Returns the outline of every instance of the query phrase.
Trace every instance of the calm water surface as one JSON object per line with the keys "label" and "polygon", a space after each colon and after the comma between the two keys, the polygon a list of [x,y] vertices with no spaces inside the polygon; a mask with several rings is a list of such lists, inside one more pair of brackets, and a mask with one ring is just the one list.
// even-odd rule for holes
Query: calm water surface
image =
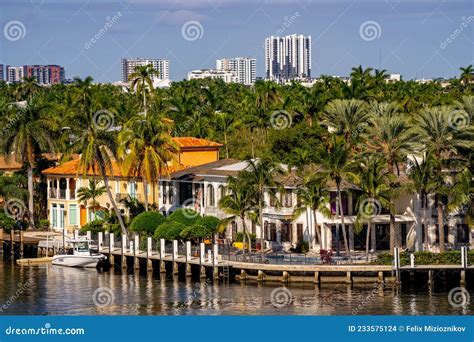
{"label": "calm water surface", "polygon": [[[0,305],[5,304],[0,311],[4,315],[281,315],[350,315],[356,313],[366,315],[472,315],[474,308],[472,303],[460,308],[453,308],[448,301],[449,286],[438,286],[431,290],[426,285],[397,287],[390,285],[381,288],[376,285],[355,286],[351,287],[344,284],[323,285],[319,288],[311,284],[291,284],[287,288],[291,294],[291,304],[276,308],[271,301],[272,291],[283,286],[278,283],[261,285],[250,283],[215,284],[167,277],[162,280],[157,276],[133,274],[123,274],[112,271],[102,272],[95,269],[77,269],[46,265],[27,267],[20,267],[7,263],[0,264]],[[287,298],[288,292],[282,292],[283,304]],[[471,289],[470,295],[474,300],[474,294]]]}

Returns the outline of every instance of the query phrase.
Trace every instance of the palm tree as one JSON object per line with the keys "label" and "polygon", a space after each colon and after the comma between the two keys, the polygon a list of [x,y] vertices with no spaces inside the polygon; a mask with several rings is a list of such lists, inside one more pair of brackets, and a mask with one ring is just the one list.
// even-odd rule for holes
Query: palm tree
{"label": "palm tree", "polygon": [[433,158],[431,153],[427,153],[420,162],[415,158],[408,160],[408,168],[409,172],[408,174],[411,181],[409,188],[417,192],[421,203],[422,211],[422,218],[417,217],[417,221],[424,227],[425,241],[424,240],[425,251],[429,251],[430,246],[429,241],[429,231],[426,216],[428,205],[428,197],[430,193],[432,193],[434,187],[432,174],[433,166]]}
{"label": "palm tree", "polygon": [[95,217],[95,212],[98,205],[96,198],[102,196],[106,191],[105,185],[99,186],[98,182],[94,179],[92,177],[89,181],[88,187],[81,187],[77,190],[78,198],[81,201],[87,206],[87,204],[91,199],[92,205],[91,203],[94,219]]}
{"label": "palm tree", "polygon": [[347,144],[352,148],[353,148],[363,127],[362,125],[367,122],[367,112],[365,103],[360,100],[332,100],[326,107],[322,116],[322,124],[328,127],[328,129],[343,135]]}
{"label": "palm tree", "polygon": [[253,195],[258,208],[260,231],[260,239],[261,249],[263,252],[265,236],[264,235],[264,227],[263,210],[265,206],[265,188],[276,188],[281,186],[275,179],[279,174],[280,176],[283,172],[282,168],[274,161],[268,157],[264,157],[258,160],[249,160],[247,170],[247,181],[250,187],[253,191]]}
{"label": "palm tree", "polygon": [[326,217],[330,217],[332,213],[329,209],[328,205],[330,198],[330,191],[327,185],[327,179],[324,174],[318,173],[308,173],[303,178],[303,184],[296,191],[299,204],[294,213],[295,218],[299,216],[309,208],[313,216],[315,231],[317,240],[311,240],[311,245],[314,250],[316,243],[322,244],[320,231],[317,220],[317,211],[322,212]]}
{"label": "palm tree", "polygon": [[168,120],[165,120],[154,113],[144,117],[140,116],[136,116],[130,119],[126,124],[124,128],[119,134],[119,144],[118,153],[119,159],[123,160],[123,166],[125,174],[142,177],[144,188],[144,198],[145,210],[148,211],[148,184],[152,184],[154,189],[156,181],[162,172],[168,175],[168,162],[172,160],[174,156],[180,150],[170,135],[171,128]]}
{"label": "palm tree", "polygon": [[102,103],[104,96],[91,86],[92,79],[88,78],[75,84],[77,84],[75,96],[78,100],[74,102],[75,110],[70,112],[66,116],[65,123],[71,129],[66,132],[68,137],[73,136],[66,150],[66,155],[73,153],[80,153],[79,167],[78,172],[82,172],[84,175],[91,170],[94,173],[98,172],[103,180],[110,202],[116,215],[123,234],[127,234],[127,230],[124,223],[121,213],[112,194],[109,182],[109,175],[113,175],[113,171],[112,162],[116,159],[117,143],[116,131],[113,127],[113,122],[114,116],[112,111],[103,109]]}
{"label": "palm tree", "polygon": [[391,207],[390,177],[393,177],[393,174],[387,171],[385,160],[374,154],[367,154],[358,161],[356,166],[359,177],[357,184],[361,193],[357,201],[356,206],[358,209],[356,223],[356,228],[362,229],[362,220],[367,220],[366,249],[366,256],[368,261],[370,246],[370,235],[372,228],[371,220],[373,215],[379,215],[382,207]]}
{"label": "palm tree", "polygon": [[134,72],[128,76],[131,82],[130,87],[136,91],[138,95],[143,95],[143,103],[144,115],[147,116],[147,111],[146,92],[148,91],[153,92],[153,85],[152,76],[158,76],[158,71],[154,69],[152,65],[148,64],[143,66],[136,66]]}
{"label": "palm tree", "polygon": [[466,67],[461,67],[460,69],[461,73],[460,75],[460,79],[464,86],[465,87],[468,85],[474,76],[474,66],[471,64]]}
{"label": "palm tree", "polygon": [[4,119],[8,121],[8,129],[3,129],[0,133],[0,150],[8,161],[13,155],[17,162],[26,165],[28,182],[28,216],[30,229],[35,227],[34,212],[34,181],[33,172],[39,155],[43,152],[55,152],[56,146],[55,132],[57,132],[58,126],[55,117],[48,115],[49,106],[38,99],[34,99],[27,104],[25,108],[14,105],[10,106],[9,111]]}
{"label": "palm tree", "polygon": [[474,134],[472,130],[469,126],[463,126],[453,127],[452,123],[453,107],[442,106],[441,107],[425,108],[415,117],[412,132],[422,144],[421,149],[426,152],[431,152],[436,162],[434,166],[433,174],[435,178],[436,185],[436,199],[438,211],[438,224],[440,247],[440,252],[444,252],[445,248],[444,244],[445,240],[444,231],[444,205],[441,199],[444,191],[446,190],[443,174],[447,168],[452,168],[452,164],[459,161],[459,150],[462,149],[468,150],[474,148]]}
{"label": "palm tree", "polygon": [[[400,188],[398,178],[400,174],[399,169],[399,164],[404,161],[407,156],[412,150],[414,136],[409,133],[409,127],[405,118],[403,117],[399,107],[396,103],[372,103],[369,115],[369,124],[366,129],[364,144],[368,150],[381,155],[387,162],[388,171],[396,177],[395,181],[391,183],[392,192],[394,198],[398,195]],[[394,247],[398,244],[398,231],[396,228],[394,207],[393,203],[389,206],[390,210],[390,250],[393,254]]]}
{"label": "palm tree", "polygon": [[226,158],[229,158],[229,150],[228,137],[231,132],[240,124],[240,121],[233,115],[227,112],[217,111],[214,114],[214,120],[216,128],[221,131],[224,137],[225,153]]}
{"label": "palm tree", "polygon": [[[252,217],[255,212],[256,203],[255,202],[254,190],[248,184],[247,178],[249,175],[247,171],[243,171],[236,177],[228,177],[227,184],[228,195],[220,199],[219,206],[225,213],[231,215],[231,216],[221,221],[220,232],[227,227],[228,223],[239,217],[242,223],[244,237],[247,237],[249,253],[251,250],[251,241],[246,222],[246,217]],[[244,247],[243,251],[245,251]]]}
{"label": "palm tree", "polygon": [[15,96],[18,101],[23,100],[30,102],[35,94],[41,89],[40,85],[37,82],[36,78],[34,77],[25,77],[20,84],[18,84],[15,90]]}
{"label": "palm tree", "polygon": [[[342,182],[344,181],[357,179],[356,175],[349,170],[350,162],[350,149],[343,137],[332,134],[324,146],[320,149],[319,154],[320,161],[323,173],[336,184],[336,214],[341,220],[345,248],[348,255],[350,255],[349,245],[348,243],[344,219],[344,212],[342,203],[341,186]],[[336,230],[338,231],[339,227],[337,223]]]}

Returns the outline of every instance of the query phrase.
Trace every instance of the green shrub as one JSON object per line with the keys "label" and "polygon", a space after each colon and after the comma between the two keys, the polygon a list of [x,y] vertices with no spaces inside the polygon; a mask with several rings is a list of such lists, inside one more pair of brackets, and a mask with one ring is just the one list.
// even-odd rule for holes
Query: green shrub
{"label": "green shrub", "polygon": [[189,226],[195,224],[201,217],[197,212],[191,209],[182,209],[180,208],[175,211],[170,215],[166,218],[166,221],[171,221],[178,222],[187,226]]}
{"label": "green shrub", "polygon": [[88,230],[89,231],[92,233],[104,232],[105,231],[104,222],[102,219],[96,219],[88,223],[81,227],[80,232],[81,234],[85,234]]}
{"label": "green shrub", "polygon": [[161,225],[165,221],[165,217],[159,212],[153,211],[144,212],[135,217],[132,222],[130,226],[130,231],[140,233],[144,233],[148,235],[152,235],[156,231],[157,227]]}
{"label": "green shrub", "polygon": [[37,225],[39,229],[48,229],[50,227],[50,223],[49,220],[45,219],[41,219],[39,220]]}
{"label": "green shrub", "polygon": [[5,234],[6,233],[10,233],[11,230],[15,228],[15,220],[8,216],[1,210],[0,215],[0,228],[3,228]]}
{"label": "green shrub", "polygon": [[[449,251],[444,253],[418,252],[413,253],[415,257],[415,265],[456,265],[461,263],[461,251]],[[377,264],[389,265],[393,265],[393,256],[388,253],[382,253],[377,256]],[[410,265],[410,253],[402,252],[404,253],[400,253],[400,260],[401,266]],[[473,264],[474,260],[474,254],[471,250],[468,254],[468,262]]]}
{"label": "green shrub", "polygon": [[179,222],[171,221],[166,221],[158,227],[154,233],[154,236],[155,240],[163,239],[168,240],[172,240],[179,239],[181,233],[186,227],[185,225]]}
{"label": "green shrub", "polygon": [[309,243],[306,241],[299,241],[296,246],[295,251],[297,253],[307,253],[309,250]]}
{"label": "green shrub", "polygon": [[199,218],[196,223],[192,225],[187,227],[181,232],[180,236],[184,239],[200,239],[209,238],[213,236],[217,231],[217,227],[220,221],[217,217],[209,216],[205,216]]}
{"label": "green shrub", "polygon": [[[236,241],[234,242],[243,242],[243,232],[237,232],[236,237]],[[250,238],[252,243],[254,243],[256,240],[256,234],[250,234]]]}

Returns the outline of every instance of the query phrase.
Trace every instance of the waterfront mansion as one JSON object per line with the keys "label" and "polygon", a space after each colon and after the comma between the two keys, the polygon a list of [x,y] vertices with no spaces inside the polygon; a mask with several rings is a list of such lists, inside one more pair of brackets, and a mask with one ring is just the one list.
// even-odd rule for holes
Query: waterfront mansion
{"label": "waterfront mansion", "polygon": [[[339,236],[341,250],[343,250],[342,234],[336,234],[336,225],[341,226],[341,219],[335,215],[336,209],[333,204],[327,204],[332,214],[328,217],[317,211],[317,220],[321,233],[321,245],[315,243],[315,224],[311,211],[308,209],[296,218],[294,214],[297,203],[296,189],[301,183],[300,178],[292,171],[278,177],[277,181],[285,189],[280,191],[280,206],[276,206],[271,199],[269,191],[276,191],[272,189],[267,189],[263,214],[264,218],[263,235],[267,245],[284,249],[294,248],[299,241],[307,241],[312,250],[336,248],[336,236]],[[218,206],[219,200],[225,196],[228,177],[234,177],[241,171],[248,168],[248,162],[230,159],[223,159],[173,172],[167,177],[162,178],[159,183],[159,210],[166,216],[178,208],[187,207],[197,210],[203,215],[214,215],[221,219],[228,217]],[[422,251],[425,231],[420,219],[421,213],[425,210],[428,228],[431,251],[438,251],[437,216],[434,198],[430,197],[427,204],[424,208],[417,194],[405,194],[396,199],[395,204],[396,213],[395,220],[399,234],[398,239],[399,245],[411,251]],[[365,250],[366,226],[357,232],[354,228],[357,214],[355,208],[357,200],[357,188],[345,183],[342,192],[342,203],[350,250]],[[474,240],[468,227],[464,222],[463,215],[457,212],[446,215],[448,221],[445,226],[446,240],[449,249],[464,245],[474,246]],[[389,250],[389,212],[382,208],[371,218],[371,250]],[[231,241],[235,240],[237,233],[242,231],[242,223],[237,219],[229,223],[224,237]],[[260,238],[262,231],[257,223],[247,221],[250,232]],[[336,187],[329,184],[332,199],[336,196]]]}
{"label": "waterfront mansion", "polygon": [[[47,179],[47,194],[48,216],[51,228],[58,231],[65,229],[69,231],[79,228],[95,219],[96,215],[102,215],[104,211],[110,211],[112,207],[109,198],[106,193],[98,197],[95,205],[79,201],[77,191],[82,187],[88,187],[90,179],[96,178],[99,186],[104,184],[98,174],[90,170],[85,174],[79,168],[79,159],[75,159],[42,171]],[[174,137],[174,141],[179,148],[179,152],[169,164],[168,168],[170,172],[197,165],[209,163],[219,159],[219,149],[222,145],[212,141],[191,137]],[[121,212],[125,217],[129,214],[123,200],[129,197],[134,198],[143,203],[145,193],[144,185],[140,177],[134,177],[124,174],[121,166],[113,161],[111,170],[107,170],[112,194]],[[149,204],[157,203],[158,187],[147,184],[147,191]]]}

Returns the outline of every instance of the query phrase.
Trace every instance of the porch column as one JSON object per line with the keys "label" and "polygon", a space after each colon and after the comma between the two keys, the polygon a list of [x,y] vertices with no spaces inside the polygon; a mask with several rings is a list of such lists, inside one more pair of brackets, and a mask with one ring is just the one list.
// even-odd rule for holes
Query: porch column
{"label": "porch column", "polygon": [[59,199],[60,197],[60,179],[56,179],[56,198]]}
{"label": "porch column", "polygon": [[69,190],[70,192],[69,183],[70,178],[66,178],[66,197],[65,195],[66,200],[70,200],[70,195]]}
{"label": "porch column", "polygon": [[348,226],[348,230],[349,246],[350,251],[354,251],[354,226],[353,224],[349,224]]}

